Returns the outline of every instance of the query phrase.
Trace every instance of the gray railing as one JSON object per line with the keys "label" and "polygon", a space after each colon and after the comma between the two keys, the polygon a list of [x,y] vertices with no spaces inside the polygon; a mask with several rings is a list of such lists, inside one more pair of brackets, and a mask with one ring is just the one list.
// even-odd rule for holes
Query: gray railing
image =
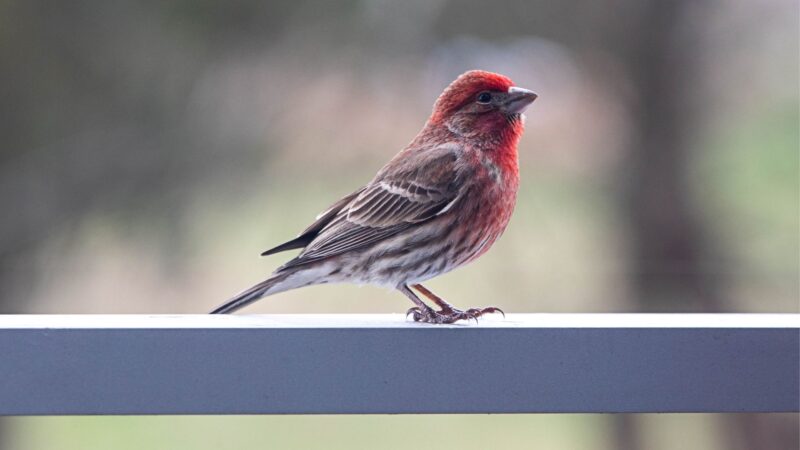
{"label": "gray railing", "polygon": [[406,322],[402,315],[249,315],[227,316],[189,315],[164,316],[116,315],[0,315],[0,415],[124,414],[509,413],[555,412],[574,413],[617,412],[783,412],[800,410],[800,314],[511,314],[505,319],[494,317],[475,323],[447,326],[433,326]]}

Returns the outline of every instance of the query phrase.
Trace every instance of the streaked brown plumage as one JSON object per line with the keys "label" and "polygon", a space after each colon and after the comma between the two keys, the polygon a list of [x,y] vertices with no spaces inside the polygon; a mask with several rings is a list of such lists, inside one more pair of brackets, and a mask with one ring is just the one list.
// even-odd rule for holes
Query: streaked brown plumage
{"label": "streaked brown plumage", "polygon": [[[504,230],[513,212],[518,186],[517,143],[523,129],[522,111],[537,97],[532,92],[514,87],[512,81],[501,75],[480,71],[470,71],[457,78],[437,99],[431,116],[417,137],[380,170],[371,182],[335,203],[296,238],[262,253],[266,255],[302,247],[300,254],[276,270],[270,278],[239,294],[211,313],[230,313],[266,295],[315,284],[343,282],[380,285],[399,289],[416,304],[409,312],[415,320],[433,323],[449,323],[500,310],[494,307],[458,310],[419,284],[471,261],[487,251]],[[412,287],[439,306],[436,312],[418,298]]]}

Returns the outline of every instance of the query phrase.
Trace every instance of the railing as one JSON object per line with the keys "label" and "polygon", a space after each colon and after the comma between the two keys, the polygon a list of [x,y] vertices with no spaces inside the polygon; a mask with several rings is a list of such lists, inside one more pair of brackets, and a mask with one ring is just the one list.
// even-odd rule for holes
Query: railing
{"label": "railing", "polygon": [[0,316],[0,415],[124,414],[287,414],[414,413],[783,412],[800,410],[800,314],[510,314],[505,320],[493,317],[462,325],[436,326],[405,322],[402,315],[240,315],[236,316],[36,315]]}

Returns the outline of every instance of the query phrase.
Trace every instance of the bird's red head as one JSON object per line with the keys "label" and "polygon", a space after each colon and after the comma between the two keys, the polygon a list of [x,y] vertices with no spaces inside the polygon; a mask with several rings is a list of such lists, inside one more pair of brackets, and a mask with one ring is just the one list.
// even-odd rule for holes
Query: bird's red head
{"label": "bird's red head", "polygon": [[525,89],[515,87],[509,78],[499,74],[484,71],[472,70],[461,75],[447,87],[436,101],[430,120],[431,124],[445,126],[452,131],[466,137],[474,137],[500,133],[508,135],[507,131],[512,130],[514,135],[521,133],[522,129],[520,118],[525,109],[536,99],[536,94]]}

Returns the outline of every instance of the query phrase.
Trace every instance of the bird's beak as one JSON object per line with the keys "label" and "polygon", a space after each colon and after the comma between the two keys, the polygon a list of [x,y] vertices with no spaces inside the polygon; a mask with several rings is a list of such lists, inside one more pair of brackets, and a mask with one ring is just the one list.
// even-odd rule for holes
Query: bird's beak
{"label": "bird's beak", "polygon": [[508,96],[506,101],[502,106],[503,110],[508,114],[522,114],[530,104],[537,98],[537,94],[529,90],[511,86],[508,91]]}

